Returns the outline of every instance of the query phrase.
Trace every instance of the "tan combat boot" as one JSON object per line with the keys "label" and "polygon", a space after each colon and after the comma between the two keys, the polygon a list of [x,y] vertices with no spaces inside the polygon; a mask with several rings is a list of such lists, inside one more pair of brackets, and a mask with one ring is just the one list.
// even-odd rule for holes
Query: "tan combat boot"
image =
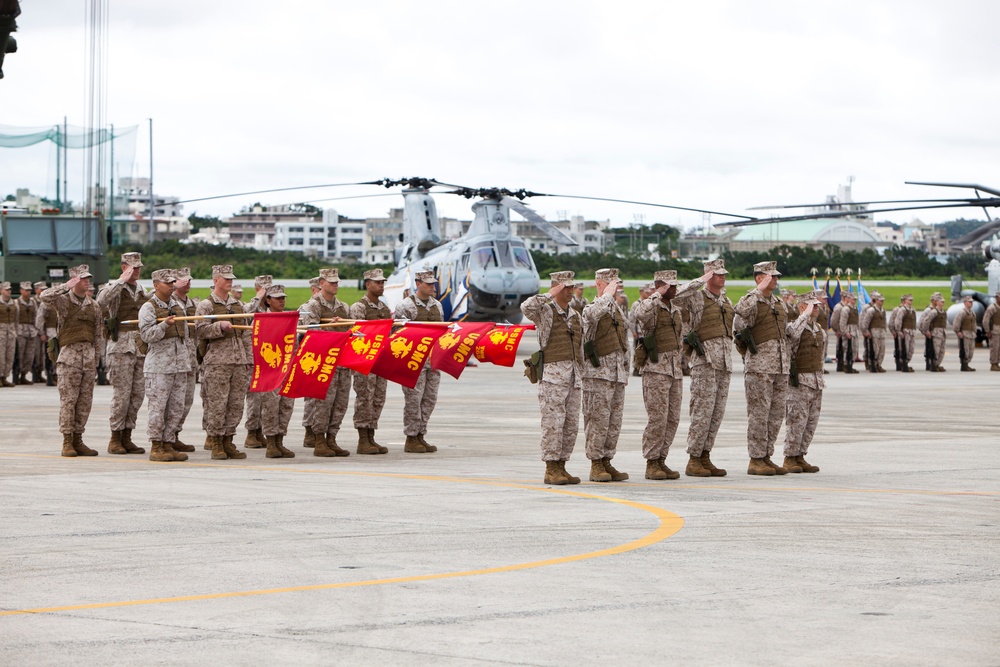
{"label": "tan combat boot", "polygon": [[208,436],[206,441],[212,451],[211,458],[214,460],[226,460],[228,457],[224,449],[222,436]]}
{"label": "tan combat boot", "polygon": [[73,433],[73,447],[79,456],[98,456],[98,452],[90,448],[85,444],[83,442],[82,437],[82,433]]}
{"label": "tan combat boot", "polygon": [[350,456],[350,452],[340,447],[336,441],[336,435],[327,433],[325,436],[325,441],[328,448],[334,452],[337,457],[346,457]]}
{"label": "tan combat boot", "polygon": [[1000,365],[996,364],[991,364],[990,371],[1000,371]]}
{"label": "tan combat boot", "polygon": [[[146,452],[144,448],[137,446],[131,439],[132,429],[124,429],[122,432],[122,445],[128,454],[145,454]],[[193,446],[189,449],[179,450],[180,451],[194,451]]]}
{"label": "tan combat boot", "polygon": [[657,459],[657,464],[660,470],[666,474],[666,479],[670,480],[679,479],[680,473],[669,468],[665,463],[665,457]]}
{"label": "tan combat boot", "polygon": [[375,440],[375,428],[367,428],[368,435],[368,439],[373,445],[379,449],[379,454],[384,454],[388,453],[388,448],[379,444]]}
{"label": "tan combat boot", "polygon": [[229,459],[247,459],[247,453],[238,450],[233,443],[234,435],[225,435],[223,438],[223,449]]}
{"label": "tan combat boot", "polygon": [[358,440],[357,453],[361,455],[375,455],[380,454],[380,449],[369,440],[369,430],[366,428],[359,428],[357,429],[359,436]]}
{"label": "tan combat boot", "polygon": [[206,438],[203,447],[204,450],[209,450],[209,451],[213,450],[213,436],[206,435]]}
{"label": "tan combat boot", "polygon": [[612,477],[610,473],[606,471],[603,459],[593,459],[591,463],[590,481],[599,482],[608,482],[612,481]]}
{"label": "tan combat boot", "polygon": [[567,479],[569,484],[573,485],[581,483],[581,478],[571,475],[566,469],[566,465],[567,461],[562,460],[558,462],[560,469],[565,475]]}
{"label": "tan combat boot", "polygon": [[788,473],[799,473],[803,472],[803,468],[799,465],[798,461],[798,457],[790,457],[786,456],[781,467],[785,468]]}
{"label": "tan combat boot", "polygon": [[24,385],[31,385],[33,384],[32,380],[27,379],[27,373],[21,373],[20,376],[19,384]]}
{"label": "tan combat boot", "polygon": [[689,455],[689,461],[685,470],[685,475],[699,477],[710,477],[712,474],[710,470],[704,467],[702,460],[702,456]]}
{"label": "tan combat boot", "polygon": [[151,441],[151,452],[149,458],[150,461],[161,462],[170,462],[174,461],[173,455],[166,452],[163,447],[163,443],[160,441]]}
{"label": "tan combat boot", "polygon": [[174,449],[173,444],[168,442],[162,442],[162,449],[164,453],[171,455],[173,461],[185,461],[189,459],[186,453],[180,452]]}
{"label": "tan combat boot", "polygon": [[666,480],[667,476],[665,472],[659,468],[658,460],[652,459],[647,459],[646,465],[645,478],[651,480]]}
{"label": "tan combat boot", "polygon": [[417,437],[427,452],[436,452],[438,448],[435,446],[427,442],[424,437],[425,434],[421,433]]}
{"label": "tan combat boot", "polygon": [[277,440],[277,446],[282,455],[283,458],[295,458],[295,453],[284,446],[283,443],[284,434],[279,434],[276,436]]}
{"label": "tan combat boot", "polygon": [[265,436],[266,448],[266,458],[282,458],[283,456],[280,450],[278,449],[276,436]]}
{"label": "tan combat boot", "polygon": [[605,457],[603,460],[605,471],[611,475],[613,481],[617,482],[629,480],[629,474],[619,471],[612,466],[610,457]]}
{"label": "tan combat boot", "polygon": [[545,461],[546,468],[543,480],[545,484],[558,485],[565,485],[569,483],[569,480],[560,468],[557,461]]}
{"label": "tan combat boot", "polygon": [[315,448],[317,440],[316,436],[314,432],[310,426],[305,426],[305,435],[303,445],[306,448]]}
{"label": "tan combat boot", "polygon": [[245,448],[252,449],[264,448],[267,443],[267,437],[262,437],[262,431],[258,428],[253,430],[248,430],[244,443]]}
{"label": "tan combat boot", "polygon": [[403,451],[407,453],[426,453],[427,451],[423,444],[420,441],[419,436],[411,436],[407,435]]}
{"label": "tan combat boot", "polygon": [[752,475],[756,475],[771,476],[775,475],[775,469],[767,464],[764,458],[751,458],[748,468],[747,474]]}
{"label": "tan combat boot", "polygon": [[73,434],[65,433],[63,436],[63,440],[61,456],[66,457],[76,457],[77,453],[73,446]]}
{"label": "tan combat boot", "polygon": [[313,455],[317,457],[333,457],[337,456],[336,452],[327,445],[327,438],[323,435],[315,434]]}
{"label": "tan combat boot", "polygon": [[701,454],[701,460],[702,466],[711,472],[712,476],[727,476],[727,470],[716,467],[710,459],[710,452],[706,451]]}
{"label": "tan combat boot", "polygon": [[774,471],[776,475],[783,475],[788,474],[788,470],[782,467],[775,464],[771,460],[769,456],[764,458],[765,464],[771,467]]}
{"label": "tan combat boot", "polygon": [[172,444],[173,450],[179,452],[187,452],[192,453],[196,451],[194,447],[186,444],[181,441],[175,434],[175,440]]}
{"label": "tan combat boot", "polygon": [[802,469],[803,473],[814,473],[819,472],[820,468],[817,466],[809,464],[804,458],[804,455],[800,455],[795,457],[797,462]]}
{"label": "tan combat boot", "polygon": [[108,453],[118,455],[124,455],[128,453],[122,444],[122,431],[112,431],[108,447]]}

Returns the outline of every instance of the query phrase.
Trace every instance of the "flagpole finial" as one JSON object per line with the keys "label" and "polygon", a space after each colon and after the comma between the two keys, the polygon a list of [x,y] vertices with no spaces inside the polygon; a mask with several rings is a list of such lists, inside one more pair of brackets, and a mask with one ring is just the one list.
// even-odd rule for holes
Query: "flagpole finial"
{"label": "flagpole finial", "polygon": [[842,269],[839,267],[837,267],[835,271],[835,272],[838,277],[841,275],[842,275]]}
{"label": "flagpole finial", "polygon": [[812,267],[811,269],[811,273],[814,277],[817,275],[818,271],[816,267]]}
{"label": "flagpole finial", "polygon": [[827,276],[830,276],[832,272],[831,268],[830,267],[826,267],[825,272]]}
{"label": "flagpole finial", "polygon": [[849,266],[846,270],[846,274],[849,278],[850,277],[852,273],[852,270]]}

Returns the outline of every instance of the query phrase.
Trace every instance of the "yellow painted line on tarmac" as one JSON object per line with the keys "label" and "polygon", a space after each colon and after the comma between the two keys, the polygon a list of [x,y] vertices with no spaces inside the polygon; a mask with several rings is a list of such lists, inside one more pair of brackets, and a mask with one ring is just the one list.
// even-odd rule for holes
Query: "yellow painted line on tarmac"
{"label": "yellow painted line on tarmac", "polygon": [[[504,573],[575,562],[615,555],[647,547],[671,537],[683,527],[684,521],[680,516],[655,506],[621,499],[580,492],[494,481],[452,477],[339,471],[311,471],[286,467],[280,468],[257,466],[229,466],[233,468],[289,472],[308,472],[375,477],[392,477],[428,481],[480,484],[544,492],[580,498],[605,501],[645,511],[657,517],[661,523],[656,529],[640,538],[617,546],[590,552],[536,561],[480,569],[359,581],[183,596],[37,608],[5,611],[0,611],[0,616],[11,616],[197,601],[370,586],[436,580]],[[191,464],[200,467],[223,467],[209,464]]]}

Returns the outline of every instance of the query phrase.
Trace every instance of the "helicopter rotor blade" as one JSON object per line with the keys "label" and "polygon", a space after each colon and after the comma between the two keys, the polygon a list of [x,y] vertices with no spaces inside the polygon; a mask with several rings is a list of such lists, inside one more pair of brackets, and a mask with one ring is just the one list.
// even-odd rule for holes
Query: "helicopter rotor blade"
{"label": "helicopter rotor blade", "polygon": [[994,219],[993,221],[980,227],[953,241],[952,246],[960,248],[966,248],[977,245],[997,232],[1000,228],[1000,220]]}
{"label": "helicopter rotor blade", "polygon": [[752,221],[757,219],[750,216],[686,207],[639,201],[586,196],[544,193],[525,191],[523,196],[530,197],[553,197],[622,203],[694,212],[710,214],[742,219]]}
{"label": "helicopter rotor blade", "polygon": [[547,221],[536,212],[528,207],[520,201],[510,196],[503,196],[499,201],[504,205],[515,211],[531,223],[535,228],[544,233],[551,239],[560,245],[573,246],[580,245],[574,239],[551,223]]}
{"label": "helicopter rotor blade", "polygon": [[905,181],[906,184],[922,185],[942,187],[949,187],[966,188],[983,191],[996,197],[1000,197],[1000,190],[976,184],[951,183],[935,182],[927,182]]}
{"label": "helicopter rotor blade", "polygon": [[[756,218],[748,220],[718,223],[713,226],[717,227],[738,227],[808,220],[828,219],[857,216],[859,211],[828,211],[828,212],[795,216],[764,218]],[[982,206],[1000,207],[1000,199],[984,199],[974,203],[968,200],[962,203],[938,205],[899,207],[879,209],[870,209],[862,212],[866,215],[878,213],[918,210],[977,207]]]}
{"label": "helicopter rotor blade", "polygon": [[176,202],[172,202],[172,204],[182,204],[226,198],[287,191],[336,187],[364,185],[380,185],[382,181],[370,181],[368,182],[342,183],[277,188],[221,195],[184,200]]}
{"label": "helicopter rotor blade", "polygon": [[[792,209],[797,208],[822,208],[832,206],[847,206],[883,204],[912,203],[948,203],[967,202],[971,200],[967,198],[943,199],[931,198],[933,199],[882,200],[878,200],[855,202],[826,202],[818,204],[788,205],[771,205],[750,207],[746,210]],[[864,211],[858,211],[858,213],[864,213]]]}

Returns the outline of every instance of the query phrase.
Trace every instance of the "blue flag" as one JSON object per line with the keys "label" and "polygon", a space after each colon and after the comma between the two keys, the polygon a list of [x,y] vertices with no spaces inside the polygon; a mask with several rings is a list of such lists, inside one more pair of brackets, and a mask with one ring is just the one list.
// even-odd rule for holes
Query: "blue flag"
{"label": "blue flag", "polygon": [[830,294],[829,287],[829,277],[827,280],[825,288],[828,298],[828,303],[831,315],[828,321],[828,328],[831,326],[833,309],[841,302],[841,288],[839,276],[838,277],[836,286],[832,295]]}
{"label": "blue flag", "polygon": [[858,293],[857,308],[859,313],[861,312],[864,306],[871,302],[871,299],[865,287],[861,284],[861,280],[859,276],[858,283]]}

